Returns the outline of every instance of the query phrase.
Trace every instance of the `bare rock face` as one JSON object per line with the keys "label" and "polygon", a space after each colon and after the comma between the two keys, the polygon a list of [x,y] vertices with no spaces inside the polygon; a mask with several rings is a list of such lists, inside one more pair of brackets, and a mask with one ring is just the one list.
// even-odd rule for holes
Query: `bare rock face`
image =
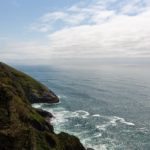
{"label": "bare rock face", "polygon": [[95,149],[89,148],[85,149],[88,150],[93,150]]}
{"label": "bare rock face", "polygon": [[36,109],[36,112],[39,113],[42,117],[47,118],[53,118],[54,116],[53,117],[52,113],[46,111],[41,109]]}
{"label": "bare rock face", "polygon": [[29,96],[33,104],[34,103],[58,103],[59,101],[58,97],[51,91],[50,90],[45,92],[40,96],[36,95],[35,93],[31,93],[31,95]]}
{"label": "bare rock face", "polygon": [[[54,130],[52,125],[45,120],[46,117],[52,118],[52,114],[42,110],[37,110],[31,107],[31,103],[36,102],[46,102],[51,103],[58,102],[59,100],[56,95],[43,85],[25,74],[14,69],[0,62],[0,150],[85,150],[85,149],[77,137],[70,135],[66,133],[55,134]],[[32,99],[34,94],[35,98],[34,100]]]}

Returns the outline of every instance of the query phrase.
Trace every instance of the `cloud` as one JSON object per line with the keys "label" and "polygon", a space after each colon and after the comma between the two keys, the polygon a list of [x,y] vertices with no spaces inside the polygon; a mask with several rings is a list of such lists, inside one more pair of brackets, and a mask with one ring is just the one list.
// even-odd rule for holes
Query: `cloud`
{"label": "cloud", "polygon": [[75,61],[78,59],[88,59],[117,58],[150,58],[150,18],[150,4],[148,0],[135,0],[131,1],[127,0],[92,0],[87,3],[83,1],[70,7],[65,10],[60,10],[46,13],[30,26],[30,30],[38,32],[44,32],[48,39],[48,43],[32,42],[13,42],[10,44],[5,46],[4,50],[0,57],[7,59],[21,59],[28,60],[26,59],[43,60],[58,60],[58,62],[62,59],[70,59],[70,61]]}
{"label": "cloud", "polygon": [[147,6],[146,3],[146,1],[136,0],[134,0],[129,2],[121,8],[121,12],[124,14],[135,15],[139,13],[140,13],[145,10],[145,6]]}
{"label": "cloud", "polygon": [[84,2],[82,1],[78,3],[71,6],[64,10],[60,10],[46,13],[37,20],[37,21],[30,25],[30,29],[31,31],[46,32],[54,32],[58,30],[60,30],[66,27],[72,27],[80,25],[100,24],[108,21],[114,17],[118,15],[128,15],[126,16],[136,15],[145,11],[146,8],[150,5],[149,0],[131,0],[133,1],[127,0],[104,0],[106,1],[98,0],[91,0],[93,1],[88,1]]}
{"label": "cloud", "polygon": [[31,25],[29,29],[30,29],[30,31],[47,32],[54,30],[58,28],[60,28],[60,29],[66,26],[75,26],[80,24],[85,18],[85,14],[69,14],[69,12],[61,12],[57,11],[59,12],[53,12],[44,14],[43,16],[39,18],[39,21],[32,24]]}
{"label": "cloud", "polygon": [[11,41],[13,42],[6,43],[1,50],[0,60],[3,61],[17,62],[23,62],[27,64],[30,64],[31,60],[39,60],[35,62],[38,62],[40,60],[44,60],[42,59],[49,60],[51,58],[51,54],[52,54],[49,48],[49,46],[42,43],[36,42],[27,42],[15,41]]}
{"label": "cloud", "polygon": [[93,58],[97,59],[106,58],[133,58],[144,57],[142,58],[150,57],[150,27],[149,29],[150,23],[150,9],[148,9],[143,12],[139,14],[134,16],[120,15],[115,15],[112,19],[101,24],[96,24],[82,25],[65,28],[49,34],[49,41],[46,45],[35,42],[30,43],[14,44],[10,45],[11,49],[15,50],[18,56],[23,53],[24,57],[32,59],[33,55],[35,59],[55,59],[59,60],[61,59],[70,58],[74,61],[77,59],[82,59],[86,58],[90,59]]}
{"label": "cloud", "polygon": [[55,57],[74,57],[87,58],[116,57],[150,57],[150,27],[149,29],[150,23],[150,11],[148,8],[148,10],[138,15],[134,16],[130,16],[122,15],[116,16],[111,20],[102,24],[90,25],[84,25],[76,27],[68,28],[61,30],[49,35],[51,46],[54,47],[54,52],[56,53]]}

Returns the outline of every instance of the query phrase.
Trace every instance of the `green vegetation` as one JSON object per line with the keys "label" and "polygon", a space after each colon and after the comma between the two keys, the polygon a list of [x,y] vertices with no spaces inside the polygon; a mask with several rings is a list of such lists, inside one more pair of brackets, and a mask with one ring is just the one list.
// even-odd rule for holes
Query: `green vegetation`
{"label": "green vegetation", "polygon": [[21,95],[19,96],[25,97],[32,103],[34,103],[41,102],[42,99],[42,102],[54,103],[58,102],[59,100],[57,96],[45,86],[29,76],[7,65],[3,63],[0,63],[0,83],[3,84],[11,86],[16,90],[18,90],[17,92]]}
{"label": "green vegetation", "polygon": [[[77,137],[65,133],[55,134],[52,125],[46,121],[44,117],[43,117],[33,108],[31,106],[30,102],[39,101],[43,102],[45,92],[49,92],[48,96],[50,96],[51,101],[56,101],[56,97],[53,92],[49,91],[49,89],[40,83],[28,76],[23,73],[16,70],[0,62],[0,150],[85,150]],[[31,99],[35,97],[34,101]],[[48,97],[45,98],[48,99]]]}

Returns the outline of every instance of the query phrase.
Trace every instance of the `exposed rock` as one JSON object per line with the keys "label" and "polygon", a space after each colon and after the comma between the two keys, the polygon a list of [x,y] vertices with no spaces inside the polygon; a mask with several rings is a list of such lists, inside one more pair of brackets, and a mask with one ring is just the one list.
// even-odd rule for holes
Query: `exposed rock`
{"label": "exposed rock", "polygon": [[[50,90],[44,86],[30,77],[0,62],[0,150],[85,150],[85,149],[77,137],[70,135],[66,133],[55,134],[52,125],[45,120],[45,117],[53,117],[50,113],[40,110],[36,110],[31,106],[30,102],[45,102],[43,99],[48,97],[51,99],[47,99],[46,102],[50,102],[58,100],[57,96],[54,95],[54,93],[46,94]],[[32,98],[33,94],[38,98],[33,101]]]}
{"label": "exposed rock", "polygon": [[46,122],[51,125],[50,122],[51,124],[51,120],[54,116],[53,117],[52,113],[46,111],[41,109],[36,109],[37,114],[38,113],[43,117],[44,117]]}
{"label": "exposed rock", "polygon": [[52,113],[46,111],[41,109],[36,109],[36,113],[37,111],[42,117],[47,118],[47,117],[51,118],[55,117],[52,115]]}
{"label": "exposed rock", "polygon": [[93,150],[95,149],[89,148],[85,149],[88,150]]}
{"label": "exposed rock", "polygon": [[19,90],[20,94],[21,95],[25,97],[26,97],[27,101],[28,99],[30,103],[57,103],[59,102],[59,98],[50,90],[44,85],[27,75],[5,64],[0,62],[0,82],[7,85],[8,84],[15,88],[13,89]]}

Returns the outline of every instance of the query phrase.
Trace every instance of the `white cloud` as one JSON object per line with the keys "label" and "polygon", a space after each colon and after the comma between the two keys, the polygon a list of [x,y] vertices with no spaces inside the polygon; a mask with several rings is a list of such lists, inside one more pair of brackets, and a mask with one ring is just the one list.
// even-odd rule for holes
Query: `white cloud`
{"label": "white cloud", "polygon": [[[133,58],[144,57],[142,58],[150,57],[150,27],[150,12],[149,1],[134,0],[132,1],[127,0],[125,1],[123,0],[119,2],[118,0],[94,0],[90,3],[83,2],[70,7],[64,11],[49,12],[40,17],[39,20],[31,25],[30,29],[36,31],[40,32],[44,32],[48,36],[49,42],[46,44],[35,42],[30,42],[24,43],[18,42],[14,42],[6,46],[0,58],[23,59],[34,59],[38,60],[47,59],[55,59],[60,61],[60,59],[71,58],[73,62],[75,59],[92,58]],[[12,51],[7,50],[11,49]]]}
{"label": "white cloud", "polygon": [[41,32],[53,32],[62,29],[66,27],[71,27],[79,25],[98,24],[108,21],[114,17],[118,15],[136,15],[145,11],[146,8],[150,5],[149,0],[131,0],[133,1],[127,0],[104,0],[106,1],[100,0],[92,0],[91,2],[85,1],[80,2],[62,11],[62,10],[51,12],[49,12],[40,17],[38,21],[33,23],[30,27],[30,30]]}
{"label": "white cloud", "polygon": [[68,15],[66,13],[62,12],[51,12],[53,13],[48,13],[41,17],[40,20],[43,22],[53,22],[59,19],[63,19]]}
{"label": "white cloud", "polygon": [[108,20],[113,18],[115,15],[114,11],[109,11],[103,10],[105,11],[102,11],[98,12],[100,11],[95,12],[95,13],[91,18],[92,22],[94,22],[96,24],[104,23],[104,22],[108,21]]}
{"label": "white cloud", "polygon": [[61,30],[49,35],[51,45],[56,48],[54,48],[54,50],[56,54],[56,57],[79,57],[83,58],[87,57],[89,58],[94,57],[98,58],[105,57],[150,57],[150,27],[149,29],[150,23],[150,12],[149,10],[145,12],[144,12],[139,15],[135,16],[126,16],[124,15],[116,16],[111,20],[103,24],[95,25],[87,25],[69,28],[68,28]]}
{"label": "white cloud", "polygon": [[127,5],[125,5],[121,8],[121,12],[124,14],[131,14],[132,15],[137,14],[143,11],[144,11],[145,7],[144,7],[146,3],[146,1],[136,0],[132,0],[134,1],[129,1],[129,2],[125,4]]}
{"label": "white cloud", "polygon": [[[33,23],[30,27],[30,29],[31,31],[46,32],[54,30],[58,28],[62,28],[66,26],[75,26],[80,24],[85,18],[86,17],[85,14],[82,13],[78,14],[71,14],[68,12],[50,12],[52,13],[47,13],[42,16],[39,20],[38,22]],[[58,26],[60,27],[57,27]]]}
{"label": "white cloud", "polygon": [[[49,59],[51,58],[51,54],[52,54],[49,50],[49,46],[38,42],[25,42],[13,41],[8,44],[8,43],[4,45],[2,50],[1,51],[0,60],[5,60],[3,61],[9,60],[7,61],[16,60],[14,61],[21,60],[23,61],[28,60],[36,60],[45,59]],[[27,63],[31,63],[29,62],[24,62]]]}

